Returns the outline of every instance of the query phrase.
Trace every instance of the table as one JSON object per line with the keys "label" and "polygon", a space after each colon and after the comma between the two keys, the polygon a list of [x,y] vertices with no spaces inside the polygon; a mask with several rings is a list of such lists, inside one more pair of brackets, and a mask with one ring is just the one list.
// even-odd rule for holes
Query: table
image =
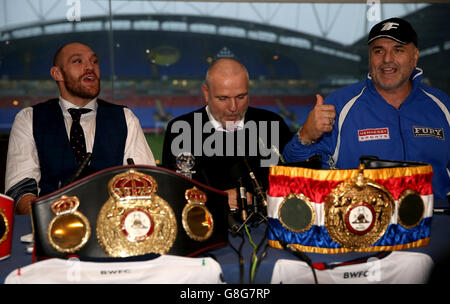
{"label": "table", "polygon": [[[430,245],[423,247],[409,249],[406,251],[421,252],[427,254],[431,257],[436,264],[447,263],[450,259],[450,215],[434,215],[432,221]],[[240,283],[238,261],[238,256],[229,246],[209,252],[215,255],[222,268],[225,280],[229,283]],[[254,283],[261,284],[268,284],[271,280],[273,267],[278,259],[290,259],[299,260],[289,252],[280,249],[269,247],[266,257],[262,261],[256,274]],[[342,254],[329,254],[305,253],[313,263],[321,263],[343,262],[374,255],[374,252],[370,253],[353,252]],[[248,283],[251,259],[251,254],[253,249],[247,237],[242,249],[242,254],[245,260],[245,272],[244,283]],[[257,244],[263,237],[264,233],[264,224],[251,231],[253,242]],[[238,248],[241,238],[229,236],[229,242],[236,248]],[[263,248],[257,252],[260,257]]]}
{"label": "table", "polygon": [[[238,236],[229,235],[229,241],[230,245],[203,253],[215,258],[221,265],[225,282],[231,284],[250,283],[251,255],[254,249],[250,242],[244,230],[243,232],[244,240],[242,248],[242,256],[244,260],[244,267],[243,278],[241,274],[238,255],[231,246],[238,249],[243,239]],[[30,217],[25,215],[16,215],[14,220],[13,233],[12,253],[10,257],[0,262],[0,282],[3,283],[7,275],[14,270],[32,263],[32,255],[26,253],[26,244],[19,241],[20,237],[32,232]],[[428,254],[436,263],[448,261],[450,257],[450,215],[433,215],[430,245],[425,247],[410,249],[410,251],[421,252]],[[258,268],[255,276],[254,283],[259,283],[266,284],[270,283],[273,267],[275,263],[278,259],[298,259],[289,252],[274,248],[269,247],[266,256],[262,261]],[[311,259],[313,263],[322,262],[328,263],[333,262],[341,262],[350,260],[364,256],[365,253],[356,253],[336,254],[319,254],[307,253],[307,256]],[[249,231],[252,240],[256,245],[264,238],[265,222],[257,226],[249,227]],[[260,256],[266,243],[265,241],[264,244],[258,252],[258,257]]]}

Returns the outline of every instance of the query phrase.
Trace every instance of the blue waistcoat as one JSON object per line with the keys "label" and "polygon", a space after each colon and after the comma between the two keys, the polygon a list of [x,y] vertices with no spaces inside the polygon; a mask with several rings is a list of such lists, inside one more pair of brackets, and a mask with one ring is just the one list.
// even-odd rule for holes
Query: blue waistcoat
{"label": "blue waistcoat", "polygon": [[[40,164],[41,176],[39,184],[40,191],[39,196],[48,194],[67,184],[78,168],[69,142],[62,112],[58,99],[54,99],[33,106],[33,134],[37,149]],[[123,110],[123,106],[116,105],[97,99],[98,107],[96,117],[96,129],[91,161],[85,172],[91,173],[114,166],[122,165],[127,135],[127,128],[125,116]]]}

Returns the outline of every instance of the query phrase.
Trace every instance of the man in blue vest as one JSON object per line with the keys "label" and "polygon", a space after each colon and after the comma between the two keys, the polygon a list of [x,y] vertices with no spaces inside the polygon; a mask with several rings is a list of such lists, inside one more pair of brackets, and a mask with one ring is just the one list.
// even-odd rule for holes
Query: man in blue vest
{"label": "man in blue vest", "polygon": [[137,117],[126,107],[109,103],[97,98],[100,91],[100,71],[97,55],[86,45],[76,42],[64,45],[56,52],[50,74],[57,84],[60,92],[60,97],[21,110],[16,117],[11,130],[8,149],[5,187],[7,194],[16,201],[16,214],[25,214],[30,212],[30,205],[36,198],[50,193],[67,184],[90,152],[91,158],[83,176],[109,167],[127,164],[127,159],[132,158],[135,164],[155,165],[155,160],[146,140]]}

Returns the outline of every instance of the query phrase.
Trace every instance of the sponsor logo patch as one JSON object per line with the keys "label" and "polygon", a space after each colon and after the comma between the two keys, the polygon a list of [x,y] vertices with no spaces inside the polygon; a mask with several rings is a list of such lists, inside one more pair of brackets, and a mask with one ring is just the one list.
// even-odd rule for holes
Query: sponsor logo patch
{"label": "sponsor logo patch", "polygon": [[361,141],[381,140],[390,139],[389,133],[389,129],[387,128],[379,128],[375,129],[370,129],[358,130],[358,140]]}
{"label": "sponsor logo patch", "polygon": [[441,128],[419,127],[413,126],[413,133],[415,137],[434,137],[439,139],[444,140],[444,130],[445,129]]}

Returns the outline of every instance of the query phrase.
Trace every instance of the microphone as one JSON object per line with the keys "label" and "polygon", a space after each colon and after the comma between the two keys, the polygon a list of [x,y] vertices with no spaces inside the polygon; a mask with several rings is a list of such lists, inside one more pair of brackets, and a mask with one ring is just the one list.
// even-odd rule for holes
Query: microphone
{"label": "microphone", "polygon": [[[270,149],[270,151],[274,152],[279,158],[282,164],[286,164],[286,162],[283,157],[278,148],[274,145],[272,145]],[[264,142],[261,137],[258,137],[258,139],[261,146],[265,149],[267,149],[266,144],[265,146]]]}
{"label": "microphone", "polygon": [[233,179],[237,180],[236,187],[236,199],[239,211],[241,213],[241,217],[242,221],[245,221],[248,217],[248,205],[246,193],[246,189],[244,185],[244,181],[243,176],[245,175],[245,171],[244,170],[239,163],[235,163],[231,168],[230,171],[230,175]]}
{"label": "microphone", "polygon": [[271,150],[275,152],[279,158],[282,164],[286,164],[286,162],[283,157],[279,150],[276,146],[272,145]]}
{"label": "microphone", "polygon": [[243,156],[243,159],[248,171],[249,175],[252,180],[254,184],[255,190],[257,193],[257,194],[262,202],[264,207],[268,206],[267,205],[267,202],[263,189],[261,185],[257,179],[250,166],[245,156]]}
{"label": "microphone", "polygon": [[135,165],[134,160],[132,158],[128,158],[127,160],[127,164],[130,165]]}
{"label": "microphone", "polygon": [[238,180],[237,193],[237,197],[239,204],[239,209],[241,209],[241,213],[242,219],[243,221],[247,220],[247,215],[248,205],[246,193],[247,193],[246,189],[243,184],[242,178],[241,176]]}
{"label": "microphone", "polygon": [[77,180],[86,167],[90,161],[92,156],[92,153],[87,153],[85,158],[83,160],[75,173],[66,185],[70,184]]}

